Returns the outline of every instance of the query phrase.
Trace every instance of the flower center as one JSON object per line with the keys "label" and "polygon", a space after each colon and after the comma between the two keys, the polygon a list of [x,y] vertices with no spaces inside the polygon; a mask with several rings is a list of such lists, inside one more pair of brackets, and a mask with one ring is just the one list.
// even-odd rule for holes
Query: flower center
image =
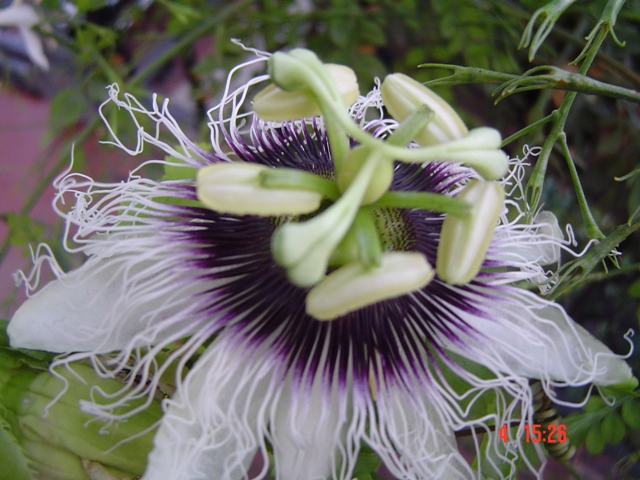
{"label": "flower center", "polygon": [[[309,172],[237,162],[216,164],[202,169],[197,178],[198,199],[207,207],[220,212],[238,215],[285,216],[293,219],[277,227],[272,237],[271,248],[274,261],[286,269],[289,280],[295,285],[310,288],[306,305],[308,313],[319,320],[331,320],[359,308],[423,288],[436,275],[423,253],[407,251],[402,241],[404,224],[397,213],[387,216],[380,212],[417,208],[446,214],[443,236],[456,236],[455,246],[438,255],[437,269],[446,282],[461,283],[469,282],[478,272],[503,203],[503,193],[497,182],[477,180],[472,193],[455,198],[438,193],[390,190],[394,175],[394,161],[423,164],[436,160],[467,162],[486,178],[499,178],[506,169],[506,156],[499,149],[500,135],[493,129],[477,129],[468,133],[461,120],[443,100],[416,82],[410,84],[409,96],[404,93],[405,77],[387,77],[381,89],[385,106],[402,121],[392,134],[383,139],[376,137],[355,123],[343,106],[358,97],[355,76],[345,73],[344,69],[327,68],[308,50],[294,50],[289,53],[276,53],[269,60],[269,71],[273,84],[255,97],[255,112],[268,112],[271,120],[293,121],[311,112],[321,112],[334,166],[335,180],[330,180]],[[462,257],[474,259],[462,265],[450,266],[456,259],[455,251],[479,240],[479,245]],[[413,140],[427,144],[419,148],[406,148]],[[490,214],[483,214],[486,201],[490,203]],[[290,111],[281,105],[291,105]]]}

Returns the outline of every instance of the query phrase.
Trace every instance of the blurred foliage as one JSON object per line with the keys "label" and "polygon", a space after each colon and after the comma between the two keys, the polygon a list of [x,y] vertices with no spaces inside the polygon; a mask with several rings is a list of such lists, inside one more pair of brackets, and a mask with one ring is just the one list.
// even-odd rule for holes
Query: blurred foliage
{"label": "blurred foliage", "polygon": [[[35,5],[42,21],[35,29],[40,33],[52,68],[46,72],[25,63],[24,54],[8,48],[4,30],[0,30],[0,77],[5,87],[51,99],[51,118],[47,143],[63,154],[55,162],[42,161],[43,176],[19,212],[0,211],[8,233],[0,250],[0,261],[12,246],[28,254],[28,246],[52,239],[60,232],[28,218],[35,203],[67,163],[73,144],[76,169],[96,169],[98,161],[93,154],[97,139],[108,138],[97,112],[106,95],[105,86],[115,82],[144,102],[154,93],[171,99],[171,113],[195,141],[208,142],[206,110],[216,103],[229,69],[251,55],[229,39],[237,38],[247,47],[271,51],[300,45],[315,50],[324,61],[350,65],[358,75],[362,92],[388,72],[402,71],[431,84],[460,110],[469,126],[490,125],[502,131],[508,153],[519,156],[525,144],[542,146],[541,156],[529,159],[533,167],[526,192],[533,216],[539,206],[554,212],[563,224],[572,223],[579,248],[590,245],[582,258],[567,257],[548,293],[564,303],[573,317],[620,353],[629,349],[622,334],[640,323],[640,244],[638,234],[640,204],[639,127],[640,0],[552,0],[367,0],[158,0],[82,1],[43,0]],[[630,395],[610,406],[594,396],[582,411],[569,418],[571,440],[596,455],[607,445],[626,443],[625,468],[638,476],[640,454],[639,401]],[[358,463],[358,479],[375,478],[376,458],[366,450]],[[135,142],[135,135],[114,111],[104,112],[123,137]],[[56,253],[63,267],[79,263],[57,247]],[[628,360],[638,376],[640,356],[636,353]],[[118,174],[107,170],[99,180],[113,180]],[[119,154],[110,149],[110,162]],[[638,352],[638,338],[632,340]]]}

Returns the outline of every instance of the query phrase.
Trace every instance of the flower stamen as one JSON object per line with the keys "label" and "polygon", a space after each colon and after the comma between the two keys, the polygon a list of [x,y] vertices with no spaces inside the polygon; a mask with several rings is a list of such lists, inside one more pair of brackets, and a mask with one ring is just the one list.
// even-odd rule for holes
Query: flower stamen
{"label": "flower stamen", "polygon": [[342,315],[377,302],[407,294],[424,287],[433,279],[435,273],[424,256],[416,252],[389,252],[381,256],[380,266],[373,268],[367,268],[360,262],[354,262],[337,269],[312,288],[306,299],[306,310],[308,314],[319,320],[333,320]]}
{"label": "flower stamen", "polygon": [[472,280],[479,272],[483,262],[500,215],[503,209],[505,194],[501,183],[476,180],[471,180],[457,197],[472,205],[470,214],[464,217],[447,214],[444,220],[437,252],[436,269],[439,277],[444,281],[450,284],[457,285],[465,284]]}
{"label": "flower stamen", "polygon": [[323,278],[327,269],[330,257],[349,229],[355,217],[375,172],[384,161],[376,151],[371,153],[355,178],[341,198],[325,211],[309,221],[296,223],[288,223],[278,228],[272,237],[272,252],[276,262],[286,268],[290,280],[295,284],[301,286],[312,286]]}
{"label": "flower stamen", "polygon": [[215,164],[198,170],[196,185],[198,199],[208,208],[224,213],[231,213],[239,215],[256,215],[263,216],[286,215],[297,215],[315,212],[319,207],[323,196],[319,193],[302,189],[286,189],[264,188],[261,183],[261,175],[270,169],[262,165],[235,162]]}

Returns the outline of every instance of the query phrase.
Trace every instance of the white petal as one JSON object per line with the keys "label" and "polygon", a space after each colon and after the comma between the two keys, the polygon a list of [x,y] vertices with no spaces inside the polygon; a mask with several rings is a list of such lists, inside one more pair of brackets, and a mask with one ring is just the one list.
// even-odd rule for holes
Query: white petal
{"label": "white petal", "polygon": [[539,239],[535,251],[538,257],[533,259],[542,265],[548,265],[556,262],[560,259],[561,251],[560,245],[564,239],[564,235],[556,217],[551,211],[540,211],[535,218],[532,224],[540,226],[536,234]]}
{"label": "white petal", "polygon": [[371,439],[366,440],[378,453],[385,464],[397,477],[413,480],[428,478],[451,480],[467,479],[472,477],[471,469],[458,451],[453,431],[445,424],[443,413],[436,408],[437,395],[432,399],[419,394],[421,390],[418,386],[409,393],[400,391],[397,384],[381,388],[377,396],[377,418],[370,420]]}
{"label": "white petal", "polygon": [[273,366],[243,353],[244,346],[234,345],[230,339],[221,336],[211,345],[200,359],[172,400],[168,402],[168,408],[155,439],[143,480],[162,480],[169,479],[184,480],[241,479],[246,477],[246,470],[260,445],[255,431],[266,429],[265,422],[260,421],[260,412],[269,397],[268,392],[274,372]]}
{"label": "white petal", "polygon": [[486,303],[485,310],[491,313],[492,319],[480,318],[465,312],[458,313],[470,326],[478,330],[467,342],[470,348],[463,350],[454,345],[450,348],[472,360],[502,372],[515,374],[527,377],[551,380],[570,385],[581,385],[589,383],[604,385],[624,383],[632,381],[631,369],[622,359],[570,318],[559,305],[546,301],[527,291],[508,288],[499,293],[494,291],[493,296],[480,300]]}
{"label": "white petal", "polygon": [[32,62],[43,70],[48,71],[49,69],[49,63],[47,58],[44,53],[41,40],[38,34],[27,28],[20,28],[20,32],[25,42],[27,53]]}
{"label": "white petal", "polygon": [[498,237],[497,248],[493,255],[498,258],[502,256],[506,261],[525,262],[529,264],[548,265],[555,263],[560,259],[563,245],[568,245],[569,241],[565,240],[563,233],[554,214],[548,211],[540,211],[531,225],[510,225],[498,229],[496,236]]}
{"label": "white petal", "polygon": [[289,382],[278,402],[271,428],[276,470],[278,480],[326,480],[336,467],[336,454],[344,436],[347,419],[346,406],[347,400],[339,401],[337,392],[332,394],[324,383],[323,374],[317,374],[312,388],[292,389]]}
{"label": "white petal", "polygon": [[4,26],[23,27],[30,28],[39,21],[38,15],[30,5],[22,4],[16,4],[14,1],[14,4],[7,8],[0,10],[0,26]]}
{"label": "white petal", "polygon": [[179,322],[171,321],[176,314],[187,315],[196,294],[195,286],[165,272],[161,263],[148,260],[144,262],[124,255],[119,257],[104,259],[93,258],[79,268],[51,282],[25,302],[14,315],[7,329],[12,347],[62,352],[82,351],[96,353],[103,353],[131,346],[132,339],[137,339],[136,345],[155,344],[184,326]]}

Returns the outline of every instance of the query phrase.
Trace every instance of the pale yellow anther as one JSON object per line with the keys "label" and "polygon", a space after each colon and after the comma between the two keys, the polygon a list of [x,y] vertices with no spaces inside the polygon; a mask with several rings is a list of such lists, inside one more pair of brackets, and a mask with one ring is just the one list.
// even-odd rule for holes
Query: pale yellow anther
{"label": "pale yellow anther", "polygon": [[334,271],[312,288],[306,299],[306,312],[318,320],[332,320],[342,315],[384,300],[404,295],[424,287],[431,281],[435,273],[424,256],[416,252],[391,252],[383,254],[379,267],[368,269],[359,262],[352,262]]}
{"label": "pale yellow anther", "polygon": [[399,122],[404,120],[421,105],[427,106],[434,114],[433,118],[415,137],[416,142],[423,146],[429,146],[444,143],[464,137],[468,132],[467,127],[452,107],[437,94],[419,82],[403,74],[396,73],[387,76],[384,80],[380,89],[384,104],[393,118]]}
{"label": "pale yellow anther", "polygon": [[262,172],[267,171],[269,167],[253,164],[233,162],[213,165],[199,169],[197,176],[197,195],[200,202],[210,209],[223,213],[242,215],[276,216],[281,215],[297,215],[314,212],[319,208],[323,196],[319,193],[302,190],[265,188],[261,186],[260,177]]}
{"label": "pale yellow anther", "polygon": [[457,285],[466,284],[474,278],[480,270],[497,224],[498,219],[503,208],[505,195],[502,185],[497,182],[478,180],[471,180],[457,197],[468,202],[471,206],[471,211],[468,216],[462,217],[447,214],[443,223],[437,254],[436,269],[438,276],[444,281],[450,284]]}
{"label": "pale yellow anther", "polygon": [[[261,119],[269,121],[286,121],[317,116],[321,114],[320,108],[309,91],[305,89],[289,92],[283,90],[274,84],[270,84],[253,98],[253,110]],[[353,70],[345,66],[334,64],[325,64],[324,67],[337,88],[343,103],[347,107],[352,105],[359,98],[359,89],[356,76]]]}

